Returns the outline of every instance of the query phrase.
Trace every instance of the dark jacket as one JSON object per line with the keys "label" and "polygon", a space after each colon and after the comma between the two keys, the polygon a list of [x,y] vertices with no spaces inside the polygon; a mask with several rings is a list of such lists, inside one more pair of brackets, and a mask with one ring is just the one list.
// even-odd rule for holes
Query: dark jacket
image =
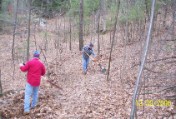
{"label": "dark jacket", "polygon": [[90,46],[86,45],[85,45],[82,50],[83,54],[83,58],[88,59],[90,55],[96,56],[95,55],[93,50]]}

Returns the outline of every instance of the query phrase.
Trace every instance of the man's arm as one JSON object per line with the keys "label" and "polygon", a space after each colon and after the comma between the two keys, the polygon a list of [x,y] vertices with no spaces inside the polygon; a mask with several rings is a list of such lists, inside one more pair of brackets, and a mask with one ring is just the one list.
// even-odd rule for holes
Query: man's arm
{"label": "man's arm", "polygon": [[20,67],[21,71],[25,72],[28,71],[29,67],[29,62],[26,63],[26,64],[22,66],[22,64]]}
{"label": "man's arm", "polygon": [[42,75],[41,73],[42,76],[45,75],[46,71],[46,69],[44,65],[42,67]]}
{"label": "man's arm", "polygon": [[92,53],[90,53],[94,56],[92,57],[96,57],[96,56],[93,49],[92,48]]}

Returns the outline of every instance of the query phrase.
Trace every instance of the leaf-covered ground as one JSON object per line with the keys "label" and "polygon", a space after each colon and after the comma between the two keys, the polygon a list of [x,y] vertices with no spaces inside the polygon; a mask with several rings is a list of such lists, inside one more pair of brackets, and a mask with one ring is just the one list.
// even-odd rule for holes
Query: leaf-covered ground
{"label": "leaf-covered ground", "polygon": [[[117,38],[112,57],[111,64],[110,80],[108,82],[105,74],[101,73],[97,63],[90,62],[89,66],[88,75],[83,75],[82,73],[81,56],[78,50],[78,44],[77,40],[72,42],[72,51],[69,51],[68,43],[65,42],[59,45],[59,50],[53,46],[58,38],[57,33],[51,32],[55,30],[52,26],[55,22],[51,21],[49,22],[48,35],[47,50],[44,50],[45,46],[45,35],[43,32],[39,31],[35,33],[35,37],[37,40],[37,47],[42,49],[41,60],[47,65],[47,75],[43,78],[40,89],[38,106],[34,109],[32,109],[29,115],[23,115],[24,88],[25,86],[25,74],[19,71],[18,63],[22,62],[25,54],[25,40],[19,36],[17,36],[18,42],[16,42],[16,52],[15,71],[11,62],[10,46],[11,48],[11,41],[7,40],[12,36],[5,34],[0,36],[1,48],[1,57],[0,61],[2,73],[2,83],[4,94],[0,99],[0,110],[2,118],[12,119],[16,118],[25,119],[32,119],[36,118],[43,119],[128,119],[131,111],[131,102],[136,78],[138,70],[139,62],[141,55],[141,49],[144,43],[143,41],[136,41],[125,47],[122,40],[120,40],[120,34],[117,34]],[[160,119],[165,118],[175,118],[175,113],[174,100],[172,100],[172,105],[169,107],[146,107],[144,112],[143,108],[139,108],[138,114],[141,118],[152,119],[156,118]],[[172,51],[173,45],[169,43],[168,44],[158,43],[157,38],[152,44],[151,50],[148,59],[150,61],[168,56],[168,57],[173,56]],[[164,73],[175,74],[175,65],[166,64],[161,67],[163,61],[153,68],[152,65],[146,65],[151,69],[155,70],[154,74],[150,72],[151,79],[146,84],[150,86],[157,83],[162,84],[166,81],[156,77],[157,75],[161,76]],[[101,60],[102,65],[107,68],[110,48],[109,33],[101,36],[101,53],[103,56]],[[173,94],[173,92],[165,92],[165,94],[159,93],[158,95],[146,95],[146,99],[153,99],[155,98],[164,99],[166,94]],[[31,38],[31,54],[35,47],[35,39]],[[167,82],[168,86],[175,83],[175,78],[168,77],[172,79]],[[159,44],[164,50],[155,52]],[[88,35],[85,39],[87,43],[91,40]],[[149,76],[147,72],[142,78]],[[96,53],[97,45],[95,41],[95,51]],[[156,74],[155,72],[160,72],[160,74]],[[170,62],[174,60],[166,60]],[[157,88],[151,90],[155,91]],[[154,55],[159,54],[157,57]],[[14,69],[14,75],[12,74]]]}

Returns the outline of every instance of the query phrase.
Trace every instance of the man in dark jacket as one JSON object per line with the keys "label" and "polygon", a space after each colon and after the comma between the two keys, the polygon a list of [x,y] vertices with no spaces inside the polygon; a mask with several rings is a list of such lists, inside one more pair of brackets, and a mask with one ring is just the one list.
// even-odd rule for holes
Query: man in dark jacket
{"label": "man in dark jacket", "polygon": [[[20,67],[21,71],[26,72],[27,72],[27,81],[25,89],[25,93],[24,106],[24,113],[27,114],[30,112],[30,108],[34,108],[37,104],[38,98],[38,92],[40,84],[41,76],[45,75],[45,71],[46,72],[44,64],[39,60],[40,53],[37,51],[35,51],[33,55],[35,57],[29,61],[24,65],[25,64],[20,64]],[[30,106],[30,98],[32,95],[32,102]]]}
{"label": "man in dark jacket", "polygon": [[95,54],[93,50],[93,45],[94,44],[90,43],[89,44],[84,46],[82,50],[82,59],[83,73],[86,74],[87,72],[88,65],[89,63],[89,59],[90,55],[93,55],[95,58]]}

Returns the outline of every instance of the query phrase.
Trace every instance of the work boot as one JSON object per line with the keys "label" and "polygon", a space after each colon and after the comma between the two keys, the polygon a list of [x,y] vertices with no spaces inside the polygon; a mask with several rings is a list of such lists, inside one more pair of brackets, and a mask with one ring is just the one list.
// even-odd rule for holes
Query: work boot
{"label": "work boot", "polygon": [[83,74],[86,75],[87,73],[87,71],[83,71]]}
{"label": "work boot", "polygon": [[29,115],[31,113],[27,112],[24,112],[23,115]]}

